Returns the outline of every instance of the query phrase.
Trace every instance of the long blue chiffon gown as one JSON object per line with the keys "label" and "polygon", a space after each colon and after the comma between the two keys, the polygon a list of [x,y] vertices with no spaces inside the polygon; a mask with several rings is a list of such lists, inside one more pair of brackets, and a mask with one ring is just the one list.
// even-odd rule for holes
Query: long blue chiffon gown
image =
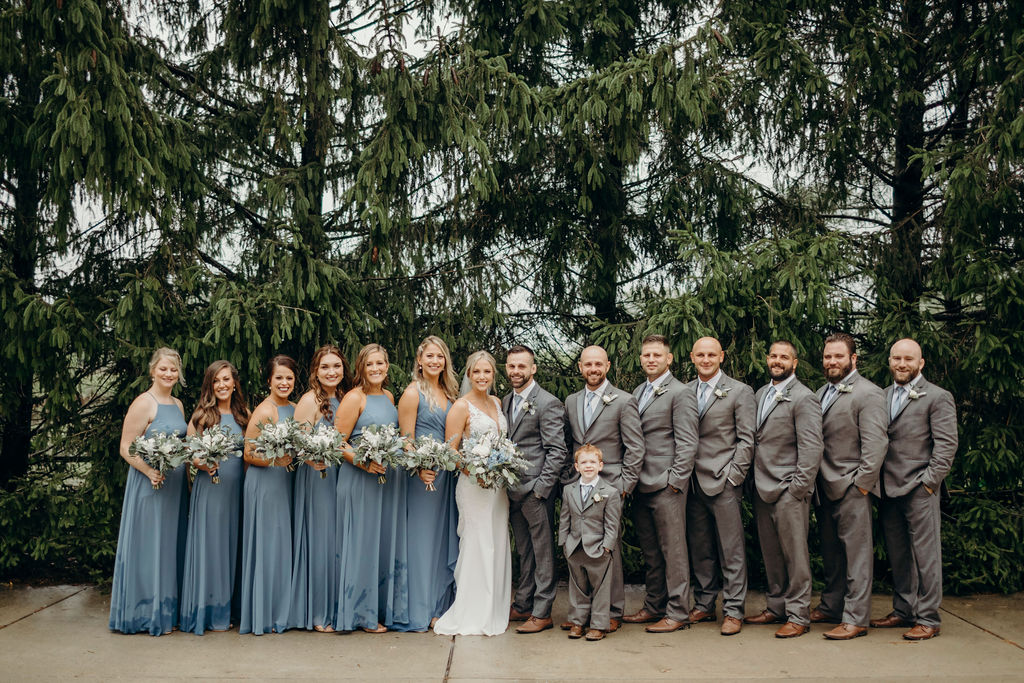
{"label": "long blue chiffon gown", "polygon": [[[346,466],[338,482],[338,545],[340,552],[338,607],[335,625],[341,630],[374,629],[379,623],[396,630],[402,630],[409,623],[406,508],[409,473],[388,468],[385,484],[378,484],[378,476],[353,466]],[[376,424],[397,424],[397,409],[385,395],[370,395],[349,439],[355,445],[366,426]]]}
{"label": "long blue chiffon gown", "polygon": [[[234,455],[218,465],[219,483],[213,483],[211,475],[203,470],[197,471],[193,484],[190,502],[184,573],[182,584],[180,630],[201,635],[207,630],[223,631],[231,627],[233,617],[238,615],[240,594],[238,569],[240,548],[241,504],[243,472],[244,468],[240,449]],[[221,414],[221,424],[212,428],[228,428],[232,436],[241,437],[243,431],[231,414]]]}
{"label": "long blue chiffon gown", "polygon": [[[168,633],[177,625],[180,587],[185,553],[187,503],[186,464],[166,473],[163,487],[154,490],[149,479],[133,467],[129,468],[126,484],[114,568],[108,628],[125,633],[149,632],[152,636]],[[144,433],[147,438],[161,432],[184,435],[187,427],[182,411],[173,404],[158,404],[155,418]]]}
{"label": "long blue chiffon gown", "polygon": [[[304,463],[296,471],[294,489],[293,554],[289,626],[311,630],[317,627],[336,626],[334,619],[337,602],[337,587],[338,559],[336,547],[336,517],[338,467],[332,465],[325,470],[326,476]],[[333,427],[333,419],[340,403],[338,398],[330,398],[332,420],[321,417],[317,424],[326,424]]]}
{"label": "long blue chiffon gown", "polygon": [[[292,538],[292,492],[293,476],[287,467],[274,465],[269,467],[249,466],[245,474],[243,505],[241,612],[239,633],[259,634],[284,631],[287,627],[291,600]],[[278,406],[278,423],[294,416],[294,406]]]}
{"label": "long blue chiffon gown", "polygon": [[[458,556],[459,541],[457,533],[458,518],[455,497],[455,473],[441,471],[434,481],[435,491],[429,491],[418,477],[410,479],[407,501],[409,616],[408,624],[395,630],[426,631],[434,617],[439,617],[451,606],[455,591],[454,571]],[[445,422],[451,403],[447,401],[444,407],[431,408],[426,396],[420,391],[415,428],[415,437],[430,436],[443,442],[445,438]]]}

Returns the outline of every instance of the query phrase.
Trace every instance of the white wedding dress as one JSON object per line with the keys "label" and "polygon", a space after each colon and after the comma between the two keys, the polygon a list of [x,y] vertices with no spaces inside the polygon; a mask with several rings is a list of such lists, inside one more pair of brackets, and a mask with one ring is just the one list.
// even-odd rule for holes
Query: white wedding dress
{"label": "white wedding dress", "polygon": [[[456,499],[459,515],[458,527],[459,553],[455,570],[456,595],[453,603],[434,625],[433,632],[444,635],[499,635],[508,628],[511,597],[511,557],[508,526],[509,504],[505,488],[489,489],[481,488],[473,477],[460,475],[456,488]],[[468,437],[478,438],[488,433],[507,434],[507,422],[496,399],[499,424],[469,402],[470,413]]]}

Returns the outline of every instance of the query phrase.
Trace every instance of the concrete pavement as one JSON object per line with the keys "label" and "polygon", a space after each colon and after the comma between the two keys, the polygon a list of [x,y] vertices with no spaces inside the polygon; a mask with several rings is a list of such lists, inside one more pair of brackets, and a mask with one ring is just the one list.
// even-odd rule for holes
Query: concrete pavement
{"label": "concrete pavement", "polygon": [[[706,623],[673,634],[652,635],[631,624],[600,642],[570,641],[558,628],[530,636],[508,632],[498,637],[444,637],[431,634],[322,634],[292,631],[281,635],[241,636],[235,632],[209,633],[201,637],[177,632],[161,637],[116,635],[106,629],[109,598],[92,586],[61,586],[40,588],[0,587],[0,681],[71,679],[98,680],[394,680],[417,681],[552,680],[625,680],[629,681],[773,679],[805,680],[1024,681],[1024,594],[944,599],[942,636],[927,642],[913,643],[901,640],[902,629],[872,630],[868,636],[841,643],[827,641],[820,636],[829,626],[815,625],[810,633],[790,641],[773,638],[774,627],[745,627],[739,635],[727,638],[718,635],[718,624]],[[888,612],[889,596],[875,595],[872,614],[880,617]],[[562,586],[553,612],[557,621],[566,615],[566,589]],[[627,608],[637,609],[643,600],[640,587],[628,588]],[[762,596],[755,594],[748,597],[747,612],[755,615],[764,605]]]}

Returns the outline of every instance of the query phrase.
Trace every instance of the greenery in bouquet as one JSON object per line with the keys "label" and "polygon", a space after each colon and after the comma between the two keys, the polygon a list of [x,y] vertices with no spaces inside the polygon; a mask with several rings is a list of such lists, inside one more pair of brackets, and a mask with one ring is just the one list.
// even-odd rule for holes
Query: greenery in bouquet
{"label": "greenery in bouquet", "polygon": [[[407,453],[408,457],[416,464],[408,468],[412,470],[452,471],[456,470],[460,461],[460,455],[450,444],[430,436],[425,435],[416,438],[411,444],[412,448]],[[436,491],[432,482],[425,485],[428,491]]]}
{"label": "greenery in bouquet", "polygon": [[465,438],[462,445],[463,466],[470,475],[476,477],[483,488],[510,488],[517,484],[521,475],[529,465],[515,445],[507,437],[489,434],[477,438]]}
{"label": "greenery in bouquet", "polygon": [[222,426],[218,428],[209,428],[198,434],[188,437],[185,441],[185,446],[189,458],[193,463],[208,468],[212,483],[219,484],[218,465],[231,457],[240,457],[241,453],[242,441],[239,436],[233,435],[227,427]]}
{"label": "greenery in bouquet", "polygon": [[[320,424],[308,431],[300,430],[299,445],[296,454],[296,462],[312,463],[322,463],[327,466],[337,465],[342,463],[345,441],[345,436],[339,432],[332,425]],[[327,475],[326,470],[321,470],[319,475],[323,480]]]}
{"label": "greenery in bouquet", "polygon": [[[159,432],[149,437],[143,436],[137,438],[129,445],[129,453],[140,457],[150,466],[162,474],[171,471],[188,460],[189,454],[185,447],[184,441],[176,434],[170,434]],[[162,482],[153,484],[154,489],[162,488]]]}
{"label": "greenery in bouquet", "polygon": [[[400,434],[396,425],[390,424],[370,425],[363,430],[354,448],[355,452],[354,463],[365,465],[372,463],[377,463],[386,467],[403,467],[402,463],[405,456],[405,440]],[[378,475],[378,484],[386,483],[386,474],[382,473]]]}
{"label": "greenery in bouquet", "polygon": [[278,460],[282,460],[289,457],[294,457],[300,448],[301,442],[306,432],[298,422],[291,418],[276,423],[268,421],[260,425],[260,434],[252,441],[254,450],[271,465],[276,465]]}

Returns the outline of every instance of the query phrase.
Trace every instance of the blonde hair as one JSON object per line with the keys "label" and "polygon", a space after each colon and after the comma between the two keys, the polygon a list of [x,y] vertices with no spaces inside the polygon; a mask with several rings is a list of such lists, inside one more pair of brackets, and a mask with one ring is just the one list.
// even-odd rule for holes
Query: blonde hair
{"label": "blonde hair", "polygon": [[448,400],[453,402],[459,397],[459,384],[452,367],[452,361],[449,349],[445,342],[437,336],[429,335],[421,343],[416,350],[415,363],[412,374],[420,392],[426,397],[428,405],[432,410],[442,408],[437,402],[429,380],[424,376],[420,359],[425,350],[431,345],[437,346],[445,360],[445,366],[439,378],[439,385]]}
{"label": "blonde hair", "polygon": [[491,366],[494,374],[491,386],[488,390],[488,394],[492,392],[494,381],[498,372],[496,360],[490,353],[484,350],[480,350],[471,354],[467,359],[461,394],[466,396],[471,390],[471,383],[469,377],[472,370],[481,360],[486,360]]}
{"label": "blonde hair", "polygon": [[185,383],[182,367],[182,361],[179,353],[175,350],[168,347],[159,347],[153,353],[149,362],[148,370],[151,377],[157,365],[162,358],[168,358],[173,361],[179,373],[178,384],[184,387]]}

